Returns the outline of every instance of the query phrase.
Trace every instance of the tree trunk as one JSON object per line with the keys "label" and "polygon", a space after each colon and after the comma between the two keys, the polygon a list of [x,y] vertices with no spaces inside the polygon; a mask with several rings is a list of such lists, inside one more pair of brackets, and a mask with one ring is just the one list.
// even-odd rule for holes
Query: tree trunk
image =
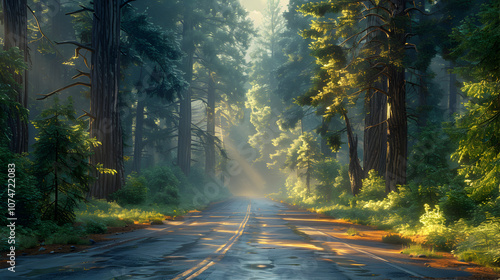
{"label": "tree trunk", "polygon": [[357,151],[357,136],[354,136],[353,134],[351,125],[346,113],[343,114],[345,120],[348,140],[349,154],[349,170],[348,170],[351,187],[352,194],[355,195],[359,194],[359,193],[362,188],[362,180],[364,177],[363,170],[360,164]]}
{"label": "tree trunk", "polygon": [[324,132],[321,133],[320,144],[320,149],[322,153],[325,157],[331,157],[334,155],[331,148],[328,146],[327,139],[325,136],[326,132],[328,131],[329,125],[327,122],[325,117],[322,117],[322,127]]}
{"label": "tree trunk", "polygon": [[[449,99],[448,106],[450,119],[452,119],[454,114],[457,112],[457,97],[458,93],[457,88],[457,81],[456,74],[450,72],[449,77]],[[454,68],[454,64],[453,62],[449,62],[449,67],[450,71]]]}
{"label": "tree trunk", "polygon": [[404,11],[406,7],[406,0],[392,0],[394,7],[392,23],[389,27],[389,56],[394,62],[389,63],[387,67],[388,81],[388,101],[387,140],[386,188],[386,192],[397,191],[398,185],[402,185],[406,184],[407,150],[407,124],[406,101],[405,76],[405,68],[401,65],[405,54],[405,23],[407,15]]}
{"label": "tree trunk", "polygon": [[144,119],[144,113],[145,103],[144,99],[140,98],[137,104],[136,113],[136,118],[134,138],[134,152],[133,171],[140,173],[141,171],[142,154],[143,148],[143,141]]}
{"label": "tree trunk", "polygon": [[[365,123],[363,155],[363,167],[366,177],[371,169],[378,172],[379,176],[385,176],[386,164],[387,142],[387,126],[386,122],[387,116],[387,97],[383,94],[377,92],[373,92],[366,105],[367,111],[365,118]],[[386,90],[385,86],[381,89]]]}
{"label": "tree trunk", "polygon": [[215,174],[215,166],[216,162],[215,155],[215,116],[216,92],[214,78],[211,71],[209,74],[208,88],[207,105],[207,136],[205,164],[205,174],[214,178]]}
{"label": "tree trunk", "polygon": [[[370,170],[375,170],[381,176],[385,176],[386,165],[387,133],[387,126],[386,122],[387,116],[387,97],[383,94],[370,89],[367,93],[368,95],[367,101],[365,105],[366,112],[365,119],[365,125],[363,147],[363,166],[365,178]],[[367,21],[367,27],[378,26],[383,24],[379,18],[374,16],[370,16]],[[382,76],[382,81],[375,82],[373,86],[387,93],[387,86],[386,77]],[[370,34],[368,40],[376,40],[377,32]],[[374,55],[380,55],[380,49],[375,49]],[[371,3],[367,3],[368,7],[373,7]]]}
{"label": "tree trunk", "polygon": [[[420,131],[427,126],[429,110],[428,105],[428,94],[429,94],[427,86],[427,68],[425,69],[417,69],[417,73],[419,73],[418,80],[419,78],[418,95],[418,112],[417,119],[418,117],[417,126],[418,131]],[[417,4],[417,8],[422,9],[420,10],[425,11],[425,0],[418,0]],[[416,13],[420,23],[424,20],[424,13]]]}
{"label": "tree trunk", "polygon": [[389,68],[389,76],[390,74],[389,87],[390,96],[388,99],[388,111],[389,113],[387,123],[387,149],[386,192],[397,191],[398,185],[402,185],[406,184],[407,150],[407,119],[406,108],[405,73],[404,69],[390,65]]}
{"label": "tree trunk", "polygon": [[[3,7],[4,25],[4,49],[7,50],[17,46],[23,54],[25,63],[28,61],[27,34],[27,0],[3,0],[2,3]],[[16,115],[16,116],[9,116],[8,122],[12,135],[10,146],[11,151],[15,153],[22,153],[28,151],[28,126],[27,122],[22,120],[20,116]],[[15,90],[18,92],[16,101],[20,103],[22,107],[27,108],[28,102],[27,77],[27,71],[24,71],[24,75],[12,72],[14,80],[19,84],[15,86]]]}
{"label": "tree trunk", "polygon": [[[178,139],[178,144],[177,163],[185,175],[188,176],[190,172],[191,156],[191,117],[192,119],[191,110],[191,88],[189,87],[182,94],[180,102],[180,115]],[[185,76],[185,80],[189,83],[191,83],[193,74],[193,60],[194,52],[193,31],[194,25],[192,13],[194,6],[192,0],[186,0],[184,4],[184,20],[183,31],[182,48],[186,55],[183,63]]]}
{"label": "tree trunk", "polygon": [[310,182],[312,169],[311,162],[309,159],[307,163],[306,174],[306,196],[309,197],[311,193],[310,188]]}
{"label": "tree trunk", "polygon": [[100,164],[107,168],[116,170],[117,174],[99,174],[97,179],[90,189],[90,196],[97,198],[106,198],[112,193],[120,189],[124,182],[122,128],[120,122],[118,99],[119,88],[118,83],[120,72],[119,61],[120,15],[120,0],[94,0],[94,13],[92,31],[92,47],[93,51],[91,61],[91,107],[90,114],[96,118],[92,120],[90,130],[92,136],[103,144],[97,147],[91,158],[91,164],[95,165]]}

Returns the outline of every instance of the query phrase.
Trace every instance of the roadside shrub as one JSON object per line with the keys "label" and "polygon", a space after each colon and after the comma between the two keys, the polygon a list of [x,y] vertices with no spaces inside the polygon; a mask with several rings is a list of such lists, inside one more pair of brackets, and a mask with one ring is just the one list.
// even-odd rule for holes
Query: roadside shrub
{"label": "roadside shrub", "polygon": [[107,232],[107,226],[103,223],[98,221],[92,220],[88,220],[85,226],[86,230],[86,233],[93,234],[102,234]]}
{"label": "roadside shrub", "polygon": [[39,226],[37,230],[38,235],[41,241],[45,239],[51,235],[59,230],[60,228],[55,222],[50,220],[45,220],[47,221],[41,221]]}
{"label": "roadside shrub", "polygon": [[123,188],[115,192],[112,196],[120,205],[124,205],[129,204],[135,205],[143,203],[146,199],[148,191],[148,189],[146,186],[147,182],[145,176],[138,176],[138,173],[133,172],[127,176],[127,180]]}
{"label": "roadside shrub", "polygon": [[403,245],[407,245],[411,243],[413,241],[409,238],[403,237],[399,234],[389,233],[391,234],[386,235],[382,237],[382,242],[390,244]]}
{"label": "roadside shrub", "polygon": [[334,185],[334,189],[339,193],[338,198],[334,196],[333,201],[334,201],[342,205],[349,205],[350,201],[351,201],[353,196],[352,195],[349,177],[348,172],[348,164],[341,166],[339,170],[338,175],[335,179]]}
{"label": "roadside shrub", "polygon": [[443,214],[438,205],[435,206],[435,209],[431,210],[431,207],[427,204],[424,205],[425,213],[420,217],[420,221],[423,226],[421,231],[425,234],[427,234],[433,232],[443,232],[445,229],[445,225],[446,219]]}
{"label": "roadside shrub", "polygon": [[491,217],[477,227],[471,228],[465,240],[458,244],[454,254],[465,261],[471,261],[481,265],[500,266],[500,218],[491,218]]}
{"label": "roadside shrub", "polygon": [[338,176],[341,166],[336,159],[328,158],[323,160],[316,163],[314,167],[314,176],[318,182],[316,186],[316,192],[319,200],[324,201],[332,201],[333,197],[337,197],[343,192],[336,187],[333,183]]}
{"label": "roadside shrub", "polygon": [[381,200],[386,197],[385,188],[385,182],[383,177],[379,176],[375,170],[370,170],[368,174],[368,178],[363,180],[363,187],[357,197],[359,201]]}
{"label": "roadside shrub", "polygon": [[[0,225],[8,225],[7,217],[9,217],[8,212],[8,199],[14,199],[16,204],[16,209],[15,213],[17,218],[16,225],[20,225],[28,227],[36,228],[40,220],[40,205],[38,202],[41,197],[40,191],[36,186],[36,178],[30,174],[32,169],[32,164],[26,156],[12,153],[7,147],[2,145],[0,149],[0,173],[1,178],[5,178],[5,184],[0,190],[0,196],[2,203],[0,203]],[[8,164],[14,164],[15,184],[15,189],[11,188],[16,192],[14,197],[11,192],[9,197],[7,181],[8,175]]]}
{"label": "roadside shrub", "polygon": [[405,247],[402,251],[403,254],[413,255],[414,256],[425,255],[425,257],[430,258],[442,258],[442,256],[435,253],[434,249],[430,249],[425,247],[420,244],[411,244],[407,247]]}
{"label": "roadside shrub", "polygon": [[439,204],[445,216],[450,222],[458,220],[462,218],[470,218],[472,213],[476,206],[473,200],[468,196],[463,187],[450,186],[449,189],[441,199]]}
{"label": "roadside shrub", "polygon": [[167,166],[157,166],[144,171],[144,176],[147,182],[149,189],[149,195],[151,202],[160,204],[169,205],[179,205],[179,194],[178,187],[181,182],[177,178],[172,169]]}
{"label": "roadside shrub", "polygon": [[35,236],[30,234],[24,235],[26,234],[21,234],[15,238],[17,239],[16,243],[18,248],[22,250],[23,249],[27,249],[35,247],[39,245],[38,238]]}
{"label": "roadside shrub", "polygon": [[444,228],[440,231],[434,231],[430,232],[428,236],[426,238],[425,244],[442,251],[450,251],[454,249],[457,243],[457,232],[450,228]]}
{"label": "roadside shrub", "polygon": [[81,238],[85,235],[85,230],[81,227],[75,227],[69,223],[59,227],[57,231],[44,239],[46,244],[79,244],[81,245],[90,243],[86,240]]}

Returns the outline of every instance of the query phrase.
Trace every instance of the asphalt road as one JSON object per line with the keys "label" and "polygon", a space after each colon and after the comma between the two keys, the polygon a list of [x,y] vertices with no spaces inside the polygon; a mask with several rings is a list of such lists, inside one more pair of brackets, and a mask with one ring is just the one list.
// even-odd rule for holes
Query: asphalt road
{"label": "asphalt road", "polygon": [[339,225],[332,219],[321,218],[314,214],[291,209],[282,204],[266,199],[236,197],[213,205],[204,211],[190,216],[182,221],[173,221],[166,224],[120,235],[113,241],[96,245],[91,249],[76,253],[18,257],[15,274],[4,269],[0,273],[0,279],[206,279],[214,280],[237,279],[351,279],[355,280],[445,278],[468,276],[467,272],[426,267],[423,260],[399,254],[396,246],[370,241],[345,239],[345,230],[339,230]]}

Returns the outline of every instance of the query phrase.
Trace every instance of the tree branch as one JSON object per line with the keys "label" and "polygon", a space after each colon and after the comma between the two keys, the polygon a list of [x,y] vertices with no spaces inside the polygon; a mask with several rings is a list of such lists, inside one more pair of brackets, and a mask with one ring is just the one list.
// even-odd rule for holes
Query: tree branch
{"label": "tree branch", "polygon": [[120,5],[120,9],[124,7],[126,5],[130,3],[136,1],[134,0],[129,0],[125,1],[123,4]]}
{"label": "tree branch", "polygon": [[59,92],[75,86],[82,85],[82,86],[91,87],[91,84],[87,83],[79,82],[75,82],[77,83],[74,83],[59,89],[47,94],[38,94],[44,97],[38,98],[36,99],[38,100],[43,100]]}
{"label": "tree branch", "polygon": [[77,118],[79,119],[87,116],[90,117],[90,118],[95,120],[97,118],[88,112],[84,110],[82,110],[85,114]]}
{"label": "tree branch", "polygon": [[72,79],[76,79],[82,76],[85,76],[89,78],[90,80],[90,73],[84,72],[77,69],[77,71],[80,73],[72,77]]}
{"label": "tree branch", "polygon": [[33,16],[35,20],[37,27],[38,30],[42,36],[43,39],[43,37],[47,39],[48,41],[52,46],[59,56],[64,57],[56,47],[53,42],[53,41],[48,38],[42,30],[38,19],[35,13],[30,7],[29,5],[26,5],[29,10]]}
{"label": "tree branch", "polygon": [[75,11],[66,13],[65,15],[70,15],[75,14],[86,11],[93,12],[94,12],[94,10],[90,8],[86,7],[82,5],[79,5],[82,9]]}
{"label": "tree branch", "polygon": [[82,48],[92,52],[94,52],[94,48],[93,50],[90,46],[82,44],[76,41],[64,41],[60,42],[54,42],[59,45],[60,44],[72,44],[80,48]]}
{"label": "tree branch", "polygon": [[433,14],[429,14],[425,12],[420,9],[415,7],[410,7],[412,8],[408,8],[404,10],[404,13],[408,13],[412,11],[417,11],[423,14],[424,15],[429,16]]}
{"label": "tree branch", "polygon": [[406,43],[405,46],[405,48],[411,48],[415,49],[416,52],[418,52],[418,50],[415,44],[410,43]]}
{"label": "tree branch", "polygon": [[377,124],[366,127],[365,130],[371,129],[372,128],[383,124],[387,122],[387,120],[385,120]]}
{"label": "tree branch", "polygon": [[380,18],[382,21],[382,22],[386,23],[387,21],[384,17],[378,14],[373,13],[369,13],[369,14],[363,16],[360,20],[366,19],[370,16],[372,16]]}

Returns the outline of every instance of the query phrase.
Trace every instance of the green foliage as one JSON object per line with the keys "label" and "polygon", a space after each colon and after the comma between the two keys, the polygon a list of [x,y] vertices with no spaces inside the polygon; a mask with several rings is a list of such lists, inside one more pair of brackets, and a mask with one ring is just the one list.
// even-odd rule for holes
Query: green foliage
{"label": "green foliage", "polygon": [[363,180],[363,187],[357,197],[358,200],[363,201],[378,200],[382,200],[386,196],[385,189],[385,181],[382,176],[378,176],[377,172],[373,170],[370,170],[367,178]]}
{"label": "green foliage", "polygon": [[88,245],[89,241],[83,238],[85,235],[85,231],[80,227],[75,227],[70,224],[66,224],[59,227],[55,232],[44,239],[46,244],[50,245],[51,244],[69,244],[84,245]]}
{"label": "green foliage", "polygon": [[335,180],[339,175],[339,173],[341,166],[338,161],[332,158],[326,158],[315,163],[314,168],[314,173],[313,175],[317,182],[316,187],[316,193],[320,200],[325,201],[325,202],[330,201],[335,197],[339,197],[342,192],[340,189],[335,188],[334,184]]}
{"label": "green foliage", "polygon": [[477,227],[470,228],[467,236],[464,241],[458,244],[454,254],[465,261],[472,261],[482,265],[500,266],[500,218],[491,218],[482,223]]}
{"label": "green foliage", "polygon": [[36,185],[36,179],[32,174],[32,164],[28,159],[26,155],[20,155],[12,153],[7,147],[0,144],[0,166],[5,167],[0,169],[0,175],[2,178],[8,178],[8,170],[7,166],[10,164],[15,164],[15,178],[15,188],[9,187],[15,191],[15,193],[9,191],[7,183],[7,179],[3,182],[3,187],[0,191],[0,198],[5,202],[0,204],[0,224],[4,225],[8,225],[7,217],[11,217],[8,213],[8,199],[12,199],[15,200],[16,207],[15,216],[18,219],[15,224],[34,228],[38,225],[40,217],[40,206],[39,202],[41,195],[39,190]]}
{"label": "green foliage", "polygon": [[428,258],[441,258],[442,256],[435,253],[434,249],[430,249],[425,247],[420,244],[412,244],[402,250],[403,253],[406,254],[414,256],[425,255],[427,259]]}
{"label": "green foliage", "polygon": [[144,171],[143,173],[146,180],[149,190],[149,194],[150,200],[154,203],[170,205],[179,205],[179,193],[178,188],[181,182],[177,178],[172,169],[167,166],[157,166]]}
{"label": "green foliage", "polygon": [[126,224],[139,223],[150,223],[156,221],[161,221],[165,219],[165,216],[169,216],[174,217],[185,214],[187,211],[193,209],[188,206],[177,207],[179,206],[157,205],[158,204],[149,205],[134,205],[128,204],[123,207],[115,202],[110,202],[103,200],[92,200],[85,204],[81,204],[78,211],[76,213],[78,222],[85,224],[96,222],[111,227],[125,226]]}
{"label": "green foliage", "polygon": [[455,56],[460,57],[465,66],[457,69],[467,80],[462,89],[470,99],[466,106],[466,113],[457,119],[457,128],[462,132],[459,136],[459,147],[452,158],[461,164],[460,174],[465,176],[471,191],[471,197],[478,202],[483,203],[496,199],[500,193],[500,148],[498,144],[500,140],[500,92],[499,87],[500,71],[498,67],[498,62],[500,50],[500,39],[499,34],[500,12],[498,8],[499,0],[493,0],[482,6],[480,12],[475,16],[466,18],[462,25],[453,30],[453,38],[459,43],[454,52]]}
{"label": "green foliage", "polygon": [[[448,163],[449,156],[455,147],[451,143],[449,136],[444,133],[443,128],[439,125],[429,125],[422,129],[417,136],[417,143],[413,145],[409,156],[409,160],[407,174],[408,181],[423,188],[430,188],[443,185],[448,184],[452,181],[454,176]],[[432,203],[436,202],[434,198]]]}
{"label": "green foliage", "polygon": [[113,194],[113,198],[121,205],[128,205],[126,204],[137,205],[143,203],[146,199],[148,194],[147,181],[144,176],[140,176],[134,172],[128,176],[124,187]]}
{"label": "green foliage", "polygon": [[[125,32],[128,36],[122,36],[121,47],[125,53],[121,60],[123,66],[138,65],[144,66],[151,62],[153,67],[147,66],[153,69],[149,83],[155,87],[145,88],[148,94],[157,96],[172,101],[177,93],[181,92],[187,85],[187,82],[183,79],[183,75],[178,66],[183,55],[178,42],[175,37],[174,32],[162,30],[160,27],[151,22],[147,13],[139,13],[135,7],[128,5],[122,9],[122,15],[121,30]],[[139,87],[146,86],[141,83]]]}
{"label": "green foliage", "polygon": [[40,240],[44,240],[59,230],[59,226],[53,221],[49,220],[43,220],[45,221],[41,221],[37,229],[37,235],[39,236]]}
{"label": "green foliage", "polygon": [[338,198],[337,202],[342,205],[348,205],[352,199],[353,197],[352,195],[350,181],[348,172],[349,166],[348,164],[341,166],[338,176],[335,179],[333,185],[334,187],[340,194]]}
{"label": "green foliage", "polygon": [[0,130],[0,145],[7,145],[9,142],[11,133],[7,121],[9,117],[15,117],[20,116],[20,118],[26,120],[28,115],[28,111],[16,101],[18,93],[16,90],[19,86],[14,79],[11,71],[20,74],[26,67],[22,53],[17,47],[15,47],[8,50],[0,50]]}
{"label": "green foliage", "polygon": [[346,234],[352,236],[358,235],[359,237],[360,233],[357,229],[356,229],[352,227],[351,227],[346,230]]}
{"label": "green foliage", "polygon": [[431,210],[431,208],[428,204],[424,204],[424,209],[425,213],[421,216],[419,220],[422,225],[423,225],[423,229],[422,233],[427,234],[433,232],[441,232],[445,229],[445,225],[446,219],[444,216],[442,211],[440,210],[439,205],[436,205],[435,209]]}
{"label": "green foliage", "polygon": [[411,243],[412,241],[410,238],[404,237],[399,234],[395,234],[391,233],[382,237],[382,242],[390,244],[405,245],[407,245]]}
{"label": "green foliage", "polygon": [[71,98],[67,105],[61,105],[56,98],[52,107],[43,111],[37,120],[33,121],[38,133],[36,137],[36,142],[33,146],[35,163],[34,168],[40,190],[42,194],[42,202],[41,207],[42,219],[51,219],[60,224],[74,221],[75,216],[73,210],[79,201],[85,200],[85,196],[88,190],[88,184],[92,182],[94,178],[90,175],[93,170],[87,159],[93,153],[93,147],[98,143],[94,140],[89,138],[86,125],[84,121],[76,119]]}
{"label": "green foliage", "polygon": [[442,196],[440,200],[439,205],[448,221],[457,221],[463,218],[470,218],[473,212],[476,208],[476,205],[472,199],[468,195],[465,190],[462,186],[451,185],[446,193]]}
{"label": "green foliage", "polygon": [[85,226],[86,230],[86,233],[93,234],[102,234],[107,232],[107,228],[106,224],[103,223],[98,221],[92,220],[88,220]]}

